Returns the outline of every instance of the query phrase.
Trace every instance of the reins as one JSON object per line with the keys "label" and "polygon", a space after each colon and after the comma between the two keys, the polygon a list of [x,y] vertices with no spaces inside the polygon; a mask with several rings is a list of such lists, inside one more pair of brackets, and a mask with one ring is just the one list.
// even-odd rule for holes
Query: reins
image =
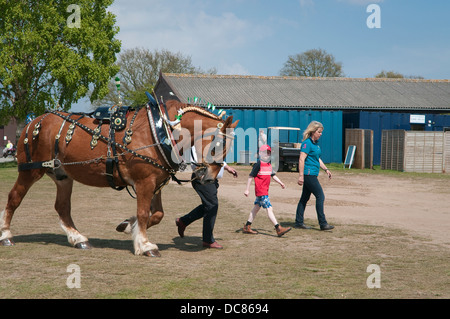
{"label": "reins", "polygon": [[[68,116],[64,115],[53,110],[50,110],[49,113],[56,115],[73,124],[76,125],[92,135],[96,134],[98,138],[127,152],[125,152],[117,155],[124,155],[125,153],[129,153],[165,171],[171,175],[175,175],[176,171],[172,169],[167,168],[158,163],[153,159],[147,156],[140,154],[124,145],[117,142],[101,134],[96,133],[95,131],[73,119]],[[103,156],[88,162],[93,162],[101,160],[105,157]],[[145,148],[151,147],[157,145],[158,143],[154,144],[137,149],[138,150]],[[75,165],[75,163],[70,163],[71,165]],[[81,165],[84,162],[80,162]],[[62,162],[61,165],[65,165]]]}
{"label": "reins", "polygon": [[[147,156],[137,153],[137,151],[147,148],[154,147],[162,143],[156,143],[148,145],[138,148],[134,150],[129,148],[124,145],[117,142],[105,136],[98,133],[86,126],[80,123],[76,120],[71,118],[56,111],[50,109],[49,113],[56,115],[73,124],[78,126],[87,132],[93,135],[96,134],[98,138],[103,140],[109,144],[112,144],[125,151],[116,155],[118,156],[122,156],[128,153],[133,155],[165,171],[170,175],[169,179],[164,182],[160,187],[160,189],[167,184],[168,180],[171,179],[181,185],[181,183],[188,183],[194,180],[199,178],[196,173],[194,178],[186,180],[177,178],[175,170],[167,168],[158,163],[153,159]],[[57,169],[61,166],[78,165],[82,165],[94,163],[98,163],[107,158],[105,155],[99,157],[94,159],[79,162],[63,163],[57,159],[45,162],[42,162],[44,168],[45,167]],[[206,167],[204,163],[199,164],[195,162],[195,166],[198,168],[194,172]],[[126,190],[130,193],[128,189]],[[135,197],[130,194],[130,196]]]}
{"label": "reins", "polygon": [[[56,115],[64,120],[62,125],[57,135],[55,145],[55,158],[48,161],[32,162],[28,146],[28,139],[26,138],[24,142],[27,159],[26,163],[19,164],[19,170],[25,170],[45,168],[51,168],[55,170],[62,166],[79,165],[87,165],[104,161],[109,162],[115,159],[118,167],[118,158],[126,154],[130,154],[168,173],[169,177],[155,190],[155,193],[159,192],[171,179],[177,182],[178,184],[191,182],[202,177],[198,172],[207,168],[206,163],[191,163],[196,167],[193,171],[194,177],[187,180],[180,180],[175,175],[178,169],[168,168],[160,164],[154,159],[148,156],[137,153],[143,149],[162,145],[160,142],[140,147],[136,149],[132,149],[126,146],[131,142],[131,126],[127,131],[123,139],[123,144],[115,141],[114,134],[109,133],[109,137],[102,135],[99,127],[92,129],[79,122],[86,114],[77,119],[71,118],[72,113],[65,115],[55,110],[48,110],[46,115],[35,125],[35,131],[33,131],[33,139],[39,134],[39,130],[42,120],[50,114]],[[66,163],[61,162],[58,158],[58,144],[62,129],[66,122],[71,122],[66,138],[66,143],[70,142],[75,127],[79,127],[91,135],[92,135],[91,148],[95,147],[97,140],[102,140],[108,144],[108,154],[92,159],[83,161]],[[220,119],[220,118],[200,108],[190,105],[185,108],[179,109],[185,112],[195,111],[214,119]],[[211,135],[234,139],[234,137],[220,131],[224,123],[219,123],[216,131]],[[109,179],[112,179],[112,175],[108,173],[113,171],[107,167],[107,174]],[[138,112],[136,110],[131,123],[132,126]],[[110,146],[114,151],[114,158],[111,157]],[[117,148],[123,150],[120,154],[114,150]],[[127,186],[127,190],[131,197],[135,198],[130,192]],[[181,115],[176,119],[181,123]],[[27,134],[31,123],[27,126]],[[124,187],[114,189],[120,190]]]}

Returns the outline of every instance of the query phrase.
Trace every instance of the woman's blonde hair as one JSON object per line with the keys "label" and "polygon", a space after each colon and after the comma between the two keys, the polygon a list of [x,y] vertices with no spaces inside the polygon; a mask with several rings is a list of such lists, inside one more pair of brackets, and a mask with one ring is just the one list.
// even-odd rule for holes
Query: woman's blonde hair
{"label": "woman's blonde hair", "polygon": [[323,124],[317,121],[312,121],[308,126],[304,132],[303,135],[303,141],[305,141],[307,139],[315,132],[320,128],[324,129]]}

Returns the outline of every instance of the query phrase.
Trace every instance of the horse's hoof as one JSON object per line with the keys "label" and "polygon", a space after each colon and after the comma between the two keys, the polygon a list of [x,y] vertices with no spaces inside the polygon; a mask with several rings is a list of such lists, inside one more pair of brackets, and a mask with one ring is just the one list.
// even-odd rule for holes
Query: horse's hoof
{"label": "horse's hoof", "polygon": [[144,256],[151,257],[161,257],[161,255],[158,249],[152,249],[154,250],[150,250],[143,253]]}
{"label": "horse's hoof", "polygon": [[130,225],[130,223],[128,219],[126,219],[117,226],[116,229],[117,232],[125,232],[126,228]]}
{"label": "horse's hoof", "polygon": [[0,241],[0,246],[14,246],[15,244],[13,240],[11,239],[7,238],[5,239]]}
{"label": "horse's hoof", "polygon": [[76,244],[74,247],[78,249],[88,250],[92,248],[92,247],[88,241],[84,242],[81,242]]}

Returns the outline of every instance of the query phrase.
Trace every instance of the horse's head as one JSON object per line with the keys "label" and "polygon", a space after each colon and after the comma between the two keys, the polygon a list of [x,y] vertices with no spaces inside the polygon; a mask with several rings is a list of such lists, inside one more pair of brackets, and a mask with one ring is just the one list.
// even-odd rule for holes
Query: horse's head
{"label": "horse's head", "polygon": [[191,135],[191,145],[195,146],[197,160],[196,164],[195,174],[200,183],[205,184],[214,182],[222,167],[227,153],[231,147],[234,139],[234,129],[237,125],[238,121],[233,122],[233,116],[228,117],[225,121],[210,112],[195,106],[189,106],[184,109],[182,123],[182,127],[188,129]]}
{"label": "horse's head", "polygon": [[237,125],[239,121],[233,122],[233,117],[231,116],[224,121],[216,123],[216,128],[213,126],[205,130],[204,132],[202,144],[203,165],[205,173],[203,175],[200,179],[200,182],[204,184],[214,182],[222,167],[226,156],[232,145],[234,138],[234,129]]}

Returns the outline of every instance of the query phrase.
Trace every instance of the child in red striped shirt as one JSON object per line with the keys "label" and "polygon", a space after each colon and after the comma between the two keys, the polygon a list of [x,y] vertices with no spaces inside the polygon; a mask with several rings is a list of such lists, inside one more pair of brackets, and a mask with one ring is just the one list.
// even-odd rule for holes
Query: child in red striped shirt
{"label": "child in red striped shirt", "polygon": [[250,213],[248,220],[243,229],[243,233],[250,234],[257,234],[258,232],[251,229],[251,225],[261,207],[266,209],[270,220],[274,224],[278,237],[282,236],[286,233],[291,230],[291,227],[285,228],[279,225],[273,212],[273,208],[270,202],[268,194],[270,183],[272,177],[284,190],[285,184],[274,174],[270,160],[271,148],[267,145],[262,145],[259,151],[260,159],[254,166],[249,176],[246,189],[244,195],[248,198],[250,185],[253,178],[255,181],[255,193],[256,197],[252,211]]}

